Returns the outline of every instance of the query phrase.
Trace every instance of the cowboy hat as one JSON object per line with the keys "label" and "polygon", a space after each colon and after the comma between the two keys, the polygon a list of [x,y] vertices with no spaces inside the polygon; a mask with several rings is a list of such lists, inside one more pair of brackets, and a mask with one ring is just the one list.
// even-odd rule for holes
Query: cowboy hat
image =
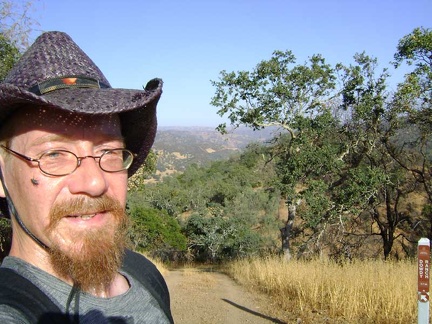
{"label": "cowboy hat", "polygon": [[153,79],[148,82],[144,90],[120,89],[114,89],[96,65],[78,46],[66,33],[54,31],[43,33],[22,56],[0,85],[0,129],[8,116],[18,108],[34,105],[40,107],[48,107],[81,114],[116,114],[120,116],[121,125],[126,147],[137,155],[128,171],[130,177],[144,161],[154,141],[157,126],[156,115],[156,106],[162,92],[162,79]]}

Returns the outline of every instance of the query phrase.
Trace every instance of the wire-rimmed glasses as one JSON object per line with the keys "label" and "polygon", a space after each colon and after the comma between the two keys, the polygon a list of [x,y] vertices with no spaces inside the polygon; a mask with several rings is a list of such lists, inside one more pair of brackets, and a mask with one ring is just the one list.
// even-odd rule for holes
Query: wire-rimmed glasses
{"label": "wire-rimmed glasses", "polygon": [[75,154],[66,150],[50,150],[43,153],[38,159],[29,157],[15,151],[1,144],[2,148],[16,156],[26,161],[32,162],[36,162],[42,173],[52,176],[65,176],[74,172],[81,164],[82,160],[89,158],[93,158],[95,161],[98,160],[98,164],[101,169],[106,172],[113,173],[126,170],[131,166],[135,156],[133,152],[123,148],[109,149],[104,150],[100,156],[87,156],[79,157]]}

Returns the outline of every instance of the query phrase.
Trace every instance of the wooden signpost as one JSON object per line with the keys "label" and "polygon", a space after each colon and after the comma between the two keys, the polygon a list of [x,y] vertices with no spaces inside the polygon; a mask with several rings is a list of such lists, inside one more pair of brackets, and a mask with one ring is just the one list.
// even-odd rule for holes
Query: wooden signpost
{"label": "wooden signpost", "polygon": [[418,242],[418,324],[429,324],[429,298],[430,258],[430,243],[429,239],[425,238],[421,238]]}

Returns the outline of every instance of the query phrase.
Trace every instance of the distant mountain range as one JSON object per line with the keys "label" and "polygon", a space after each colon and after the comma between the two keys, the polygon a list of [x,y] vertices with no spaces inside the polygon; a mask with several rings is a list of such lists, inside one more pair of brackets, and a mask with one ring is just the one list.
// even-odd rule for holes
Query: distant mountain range
{"label": "distant mountain range", "polygon": [[241,152],[248,144],[255,142],[264,143],[274,137],[278,130],[275,128],[268,128],[257,131],[244,127],[235,129],[227,134],[223,135],[211,127],[159,127],[153,148],[158,157],[156,178],[161,176],[161,175],[184,171],[187,166],[193,163],[202,166],[207,164],[212,161],[227,159],[237,152]]}

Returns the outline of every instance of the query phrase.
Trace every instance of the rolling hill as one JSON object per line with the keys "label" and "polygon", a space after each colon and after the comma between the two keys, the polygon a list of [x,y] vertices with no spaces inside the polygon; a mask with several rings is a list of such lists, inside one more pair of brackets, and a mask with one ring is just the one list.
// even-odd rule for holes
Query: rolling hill
{"label": "rolling hill", "polygon": [[234,154],[242,151],[248,144],[256,142],[263,143],[268,141],[278,133],[277,128],[254,131],[248,128],[238,128],[224,135],[221,134],[213,128],[209,127],[159,127],[153,148],[158,157],[156,178],[162,176],[160,175],[184,171],[187,166],[191,164],[196,164],[202,167],[212,161],[227,159]]}

